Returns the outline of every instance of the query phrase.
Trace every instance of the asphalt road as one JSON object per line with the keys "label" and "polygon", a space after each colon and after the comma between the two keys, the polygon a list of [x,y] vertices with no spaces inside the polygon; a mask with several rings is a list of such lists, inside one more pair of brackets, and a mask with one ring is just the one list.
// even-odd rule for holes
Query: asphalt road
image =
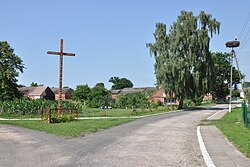
{"label": "asphalt road", "polygon": [[36,167],[63,166],[67,167],[72,166],[97,167],[184,167],[182,166],[191,167],[206,166],[202,157],[199,146],[196,134],[196,129],[201,120],[206,118],[221,109],[218,106],[213,108],[193,111],[184,111],[171,113],[140,119],[135,121],[82,137],[67,139],[28,129],[7,125],[0,125],[0,167]]}

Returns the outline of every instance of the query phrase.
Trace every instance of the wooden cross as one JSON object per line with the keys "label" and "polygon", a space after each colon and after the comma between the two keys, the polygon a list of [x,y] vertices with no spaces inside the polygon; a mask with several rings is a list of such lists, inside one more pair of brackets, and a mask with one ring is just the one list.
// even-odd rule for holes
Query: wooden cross
{"label": "wooden cross", "polygon": [[59,91],[58,106],[58,114],[61,114],[62,106],[61,107],[62,91],[62,79],[63,63],[63,58],[64,54],[66,56],[75,56],[75,54],[71,53],[64,53],[63,50],[63,39],[61,39],[60,42],[60,52],[58,52],[48,51],[47,54],[60,55],[59,71]]}

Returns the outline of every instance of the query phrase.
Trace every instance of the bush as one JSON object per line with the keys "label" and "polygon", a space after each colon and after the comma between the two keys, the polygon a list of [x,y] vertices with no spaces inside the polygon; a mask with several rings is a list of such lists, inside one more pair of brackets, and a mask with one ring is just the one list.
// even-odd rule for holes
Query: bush
{"label": "bush", "polygon": [[229,100],[223,99],[217,99],[212,102],[215,102],[217,104],[225,104],[229,103]]}
{"label": "bush", "polygon": [[183,108],[186,108],[195,106],[195,103],[191,100],[184,100]]}
{"label": "bush", "polygon": [[158,102],[153,102],[151,103],[153,108],[157,108],[165,105],[160,101],[156,101]]}
{"label": "bush", "polygon": [[52,114],[51,117],[51,123],[61,123],[75,121],[76,120],[74,116],[70,114],[62,114],[60,115],[56,114]]}
{"label": "bush", "polygon": [[202,95],[201,97],[197,97],[191,100],[194,102],[195,106],[198,106],[202,104],[203,99]]}
{"label": "bush", "polygon": [[146,108],[151,104],[148,101],[148,99],[146,95],[140,92],[134,92],[136,93],[131,93],[124,95],[120,95],[117,101],[116,102],[116,106],[120,108]]}

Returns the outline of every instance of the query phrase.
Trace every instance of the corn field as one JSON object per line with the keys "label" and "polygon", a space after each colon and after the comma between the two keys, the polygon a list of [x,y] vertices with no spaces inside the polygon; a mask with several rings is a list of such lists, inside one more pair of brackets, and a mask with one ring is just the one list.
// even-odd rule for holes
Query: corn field
{"label": "corn field", "polygon": [[[57,108],[57,101],[47,100],[39,99],[35,100],[23,99],[16,99],[18,100],[8,101],[0,101],[0,115],[11,115],[15,116],[22,115],[40,115],[43,109],[46,108],[53,108],[53,109]],[[62,107],[65,108],[76,108],[79,110],[80,110],[84,107],[80,104],[78,104],[68,101],[63,101],[62,103]]]}

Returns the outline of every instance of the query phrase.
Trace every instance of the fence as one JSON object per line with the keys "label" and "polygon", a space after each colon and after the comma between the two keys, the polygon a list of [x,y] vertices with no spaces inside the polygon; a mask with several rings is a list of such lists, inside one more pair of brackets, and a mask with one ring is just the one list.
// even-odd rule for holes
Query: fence
{"label": "fence", "polygon": [[242,114],[244,123],[247,128],[250,128],[250,122],[249,115],[248,106],[244,100],[242,103]]}
{"label": "fence", "polygon": [[[47,121],[49,123],[55,123],[52,120],[53,115],[54,115],[58,116],[57,111],[58,113],[58,109],[56,108],[53,109],[49,108],[45,108],[44,110],[43,108],[41,115],[42,121]],[[79,113],[78,109],[74,108],[62,108],[61,111],[61,116],[65,115],[65,114],[69,115],[73,118],[77,118],[79,117]],[[62,122],[66,122],[64,121],[59,121]]]}

